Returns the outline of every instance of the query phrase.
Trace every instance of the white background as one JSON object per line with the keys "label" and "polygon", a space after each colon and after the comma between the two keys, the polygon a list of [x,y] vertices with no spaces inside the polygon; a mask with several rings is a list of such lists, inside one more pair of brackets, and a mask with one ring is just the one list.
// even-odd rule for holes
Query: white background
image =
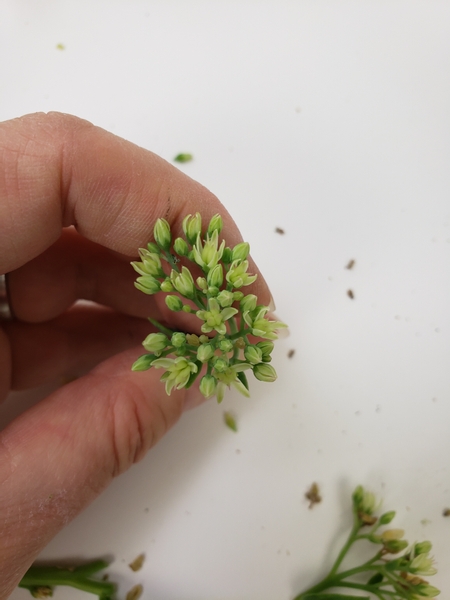
{"label": "white background", "polygon": [[[108,491],[47,547],[41,558],[85,560],[105,556],[113,559],[109,577],[120,583],[118,600],[136,583],[144,583],[144,597],[156,600],[287,600],[325,574],[350,522],[350,493],[360,482],[384,498],[384,508],[398,510],[395,523],[406,530],[409,541],[431,539],[440,572],[431,581],[445,592],[450,589],[450,520],[441,515],[450,502],[449,460],[450,396],[450,2],[427,0],[283,1],[3,0],[0,5],[0,120],[31,112],[55,110],[77,114],[170,160],[179,152],[192,152],[195,161],[179,167],[217,194],[239,225],[274,293],[279,318],[289,323],[291,336],[277,345],[274,362],[280,378],[274,384],[251,383],[251,400],[230,393],[222,406],[212,402],[188,414],[143,461],[113,483]],[[319,483],[324,501],[310,511],[304,494],[314,480]],[[240,431],[236,435],[223,425],[223,409],[236,412]],[[83,593],[59,587],[54,600],[83,600]],[[126,564],[143,551],[147,558],[142,570],[133,574]],[[13,416],[18,398],[13,396],[0,414],[4,423]],[[16,590],[12,600],[31,598],[27,592]],[[357,262],[352,270],[344,269],[350,258]]]}

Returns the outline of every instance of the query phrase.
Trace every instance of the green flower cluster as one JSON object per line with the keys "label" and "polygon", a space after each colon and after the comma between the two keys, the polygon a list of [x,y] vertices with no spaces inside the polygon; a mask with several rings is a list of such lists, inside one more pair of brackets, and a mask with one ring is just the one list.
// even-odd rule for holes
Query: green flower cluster
{"label": "green flower cluster", "polygon": [[[223,224],[220,215],[214,215],[203,234],[201,214],[185,216],[182,225],[184,236],[173,239],[169,222],[159,218],[154,227],[154,242],[150,242],[145,249],[139,249],[140,260],[131,263],[138,275],[135,286],[146,294],[166,293],[165,302],[170,310],[195,314],[200,321],[197,334],[171,330],[150,319],[159,332],[149,334],[142,344],[147,351],[131,366],[134,371],[146,370],[152,367],[166,370],[161,378],[169,396],[173,389],[188,388],[201,374],[200,391],[207,398],[216,395],[218,402],[222,401],[226,388],[232,386],[245,396],[250,396],[246,371],[251,371],[258,380],[271,382],[276,379],[275,369],[270,365],[273,340],[277,339],[277,330],[287,326],[282,322],[268,320],[269,307],[258,304],[255,294],[246,294],[241,290],[254,282],[258,276],[248,273],[250,244],[242,242],[231,248],[219,239]],[[190,261],[201,275],[195,277],[187,265]]]}
{"label": "green flower cluster", "polygon": [[[400,529],[386,529],[380,532],[380,528],[390,524],[396,515],[394,511],[387,512],[378,517],[374,513],[377,507],[375,496],[359,485],[352,495],[353,511],[353,528],[348,538],[329,573],[321,582],[298,595],[294,600],[331,600],[347,600],[357,598],[368,600],[367,596],[336,594],[330,594],[330,590],[344,588],[363,591],[371,594],[382,600],[418,600],[435,597],[441,592],[422,577],[436,574],[433,560],[429,554],[433,545],[427,541],[410,545],[403,537],[405,532]],[[341,565],[353,543],[364,540],[379,546],[375,556],[361,565],[347,570],[340,570]]]}

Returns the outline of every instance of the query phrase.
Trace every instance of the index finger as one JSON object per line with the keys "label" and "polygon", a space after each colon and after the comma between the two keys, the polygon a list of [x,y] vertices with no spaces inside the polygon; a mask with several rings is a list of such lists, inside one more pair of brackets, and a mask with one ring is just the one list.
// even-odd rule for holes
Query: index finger
{"label": "index finger", "polygon": [[[41,253],[59,238],[63,227],[74,225],[82,236],[127,256],[136,256],[138,248],[149,242],[156,218],[163,217],[179,230],[185,214],[200,212],[207,222],[216,212],[221,214],[224,224],[224,236],[231,247],[243,239],[230,216],[215,196],[205,188],[156,155],[76,117],[55,113],[29,115],[0,124],[0,273],[10,272]],[[263,302],[269,303],[270,295],[263,279],[259,277],[255,291]],[[253,263],[252,271],[260,273]]]}

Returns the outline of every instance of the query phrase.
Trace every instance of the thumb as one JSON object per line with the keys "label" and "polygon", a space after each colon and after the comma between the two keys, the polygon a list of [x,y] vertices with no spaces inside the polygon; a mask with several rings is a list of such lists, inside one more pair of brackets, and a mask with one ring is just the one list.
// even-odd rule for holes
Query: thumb
{"label": "thumb", "polygon": [[168,397],[155,369],[139,373],[130,372],[130,367],[136,354],[136,350],[125,352],[106,361],[85,376],[59,389],[42,402],[20,416],[0,434],[0,566],[0,600],[7,598],[41,549],[109,484],[113,477],[125,470],[144,455],[180,417],[188,395],[199,393],[185,390],[175,391]]}

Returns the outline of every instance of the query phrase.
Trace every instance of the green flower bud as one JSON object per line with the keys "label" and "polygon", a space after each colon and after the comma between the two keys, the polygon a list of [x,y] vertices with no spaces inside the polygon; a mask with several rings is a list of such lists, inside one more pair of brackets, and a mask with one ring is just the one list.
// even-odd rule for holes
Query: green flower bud
{"label": "green flower bud", "polygon": [[231,248],[225,246],[222,257],[222,262],[227,265],[231,263],[232,261],[232,252]]}
{"label": "green flower bud", "polygon": [[198,286],[201,290],[206,291],[208,287],[208,285],[206,279],[203,277],[198,277],[196,280],[196,282]]}
{"label": "green flower bud", "polygon": [[257,296],[253,294],[249,294],[245,296],[244,296],[242,300],[240,302],[240,307],[242,311],[242,312],[246,312],[255,310],[257,305]]}
{"label": "green flower bud", "polygon": [[152,354],[146,354],[141,356],[133,363],[133,364],[131,368],[132,371],[142,371],[147,370],[152,366],[152,362],[157,358]]}
{"label": "green flower bud", "polygon": [[424,541],[419,543],[415,544],[414,550],[414,554],[417,555],[423,554],[427,554],[431,551],[432,547],[432,543],[428,541]]}
{"label": "green flower bud", "polygon": [[234,301],[234,294],[231,292],[226,290],[222,290],[217,296],[217,300],[222,308],[228,307],[232,305]]}
{"label": "green flower bud", "polygon": [[180,256],[185,256],[189,253],[189,248],[186,242],[183,238],[180,237],[175,239],[174,246],[174,251]]}
{"label": "green flower bud", "polygon": [[145,349],[156,354],[158,354],[165,349],[169,341],[166,335],[162,333],[150,333],[145,339],[142,343]]}
{"label": "green flower bud", "polygon": [[395,518],[396,512],[394,511],[389,511],[389,512],[382,514],[379,519],[379,524],[382,525],[386,525],[390,523]]}
{"label": "green flower bud", "polygon": [[212,217],[208,226],[207,233],[211,236],[215,230],[216,232],[216,229],[219,234],[222,230],[223,226],[223,222],[221,217],[220,214],[217,214]]}
{"label": "green flower bud", "polygon": [[160,255],[157,253],[150,252],[146,249],[139,249],[139,254],[142,261],[142,269],[144,270],[144,274],[149,274],[155,276],[163,276],[164,274],[161,266],[161,262]]}
{"label": "green flower bud", "polygon": [[261,363],[262,359],[262,351],[256,346],[250,345],[249,344],[244,351],[244,355],[246,360],[250,363],[254,365]]}
{"label": "green flower bud", "polygon": [[207,293],[210,297],[214,297],[218,296],[219,292],[219,288],[214,286],[210,287],[208,287],[207,292]]}
{"label": "green flower bud", "polygon": [[216,387],[217,383],[216,379],[210,375],[206,375],[201,378],[199,389],[202,394],[205,398],[211,397],[215,392]]}
{"label": "green flower bud", "polygon": [[248,243],[246,242],[241,242],[234,247],[232,251],[232,261],[239,260],[245,260],[248,256],[250,251],[250,247]]}
{"label": "green flower bud", "polygon": [[388,540],[384,542],[383,547],[386,553],[396,554],[404,550],[408,547],[408,543],[406,540],[398,539],[394,539],[392,540]]}
{"label": "green flower bud", "polygon": [[186,343],[186,334],[185,334],[181,332],[174,332],[171,338],[171,343],[175,348],[179,348],[183,347]]}
{"label": "green flower bud", "polygon": [[192,246],[197,240],[198,235],[201,234],[202,221],[200,213],[196,212],[195,215],[188,215],[184,218],[182,223],[182,227],[187,239]]}
{"label": "green flower bud", "polygon": [[263,358],[269,356],[272,352],[274,348],[274,343],[270,341],[261,341],[256,344],[257,347],[261,350]]}
{"label": "green flower bud", "polygon": [[214,368],[218,373],[222,373],[226,371],[229,367],[229,363],[227,359],[225,358],[217,358],[214,363]]}
{"label": "green flower bud", "polygon": [[154,229],[154,236],[155,240],[159,247],[165,250],[169,250],[171,242],[171,235],[170,226],[168,222],[164,219],[161,218],[157,220]]}
{"label": "green flower bud", "polygon": [[440,594],[440,590],[435,587],[430,585],[427,583],[421,583],[415,588],[414,592],[415,592],[414,596],[418,598],[423,597],[434,598]]}
{"label": "green flower bud", "polygon": [[352,497],[353,503],[356,508],[359,508],[364,496],[364,490],[363,488],[360,484],[354,491],[352,495]]}
{"label": "green flower bud", "polygon": [[161,284],[161,291],[168,293],[173,291],[174,289],[172,284],[170,280],[170,278],[166,278]]}
{"label": "green flower bud", "polygon": [[196,312],[188,305],[183,305],[183,309],[182,307],[183,312],[187,313]]}
{"label": "green flower bud", "polygon": [[208,273],[207,278],[207,282],[210,287],[220,288],[223,282],[223,268],[221,264],[216,264]]}
{"label": "green flower bud", "polygon": [[192,275],[187,267],[183,266],[180,274],[175,271],[173,269],[170,276],[172,284],[177,291],[183,296],[187,298],[193,299],[195,295],[195,287]]}
{"label": "green flower bud", "polygon": [[204,344],[200,345],[197,351],[197,359],[202,362],[207,362],[214,354],[214,349],[212,345],[210,344]]}
{"label": "green flower bud", "polygon": [[161,251],[158,245],[152,242],[150,242],[147,244],[147,248],[149,252],[154,253],[159,255],[161,252]]}
{"label": "green flower bud", "polygon": [[201,334],[203,335],[200,335],[198,339],[199,339],[199,343],[208,343],[210,341],[209,336]]}
{"label": "green flower bud", "polygon": [[247,260],[236,260],[232,262],[232,263],[228,272],[226,276],[227,281],[231,284],[236,288],[238,288],[252,284],[257,278],[257,275],[248,275],[247,270],[249,265]]}
{"label": "green flower bud", "polygon": [[135,283],[134,282],[135,287],[144,293],[151,295],[156,293],[160,291],[160,283],[154,277],[150,275],[145,275],[147,276],[138,277]]}
{"label": "green flower bud", "polygon": [[241,301],[244,297],[244,293],[240,291],[236,291],[232,293],[235,301]]}
{"label": "green flower bud", "polygon": [[258,380],[266,382],[272,382],[277,379],[277,375],[275,369],[271,365],[263,363],[259,363],[253,367],[253,371],[254,375]]}
{"label": "green flower bud", "polygon": [[181,311],[183,307],[183,304],[181,300],[178,296],[174,295],[167,295],[165,299],[166,304],[170,310],[175,311]]}
{"label": "green flower bud", "polygon": [[198,347],[200,343],[199,337],[195,334],[186,334],[186,340],[187,344]]}
{"label": "green flower bud", "polygon": [[233,344],[230,340],[226,339],[219,341],[219,348],[221,351],[226,353],[230,352],[233,348]]}

